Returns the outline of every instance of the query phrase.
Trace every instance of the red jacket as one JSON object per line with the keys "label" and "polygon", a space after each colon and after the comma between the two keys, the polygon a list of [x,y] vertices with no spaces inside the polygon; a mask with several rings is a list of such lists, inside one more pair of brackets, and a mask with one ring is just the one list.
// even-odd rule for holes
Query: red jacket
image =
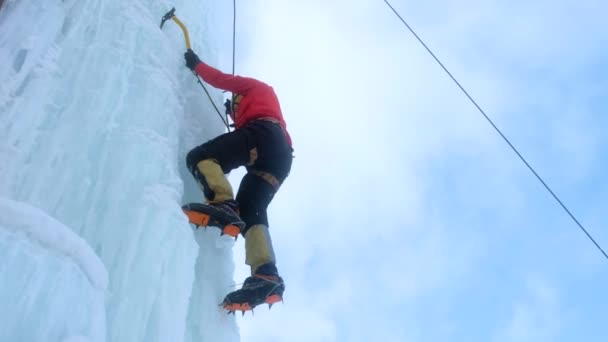
{"label": "red jacket", "polygon": [[242,95],[243,96],[239,103],[236,112],[231,115],[237,129],[256,119],[266,118],[277,122],[282,127],[290,146],[292,143],[286,128],[286,124],[282,114],[278,99],[272,87],[256,79],[226,74],[202,62],[195,66],[195,72],[207,83],[217,88],[230,91],[234,94]]}

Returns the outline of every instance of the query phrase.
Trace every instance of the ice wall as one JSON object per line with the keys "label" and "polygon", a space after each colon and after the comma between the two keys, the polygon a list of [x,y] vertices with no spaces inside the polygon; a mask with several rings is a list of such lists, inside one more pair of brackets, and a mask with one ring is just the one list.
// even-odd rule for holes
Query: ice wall
{"label": "ice wall", "polygon": [[85,341],[105,341],[105,318],[104,297],[108,279],[106,270],[88,244],[66,227],[35,207],[5,199],[0,199],[0,292],[0,341],[60,341],[70,338],[80,338]]}
{"label": "ice wall", "polygon": [[[106,301],[107,341],[233,341],[239,338],[234,319],[224,313],[218,305],[232,284],[232,241],[218,234],[194,232],[180,209],[181,204],[202,198],[184,167],[184,158],[189,149],[221,133],[222,125],[207,98],[183,63],[184,42],[181,30],[170,21],[161,32],[159,25],[161,16],[174,5],[180,18],[188,27],[193,46],[201,57],[214,64],[213,30],[205,25],[218,5],[199,1],[175,1],[60,0],[28,1],[5,1],[0,16],[0,197],[35,206],[83,238],[102,261],[109,273]],[[210,89],[216,103],[221,103],[221,93]]]}

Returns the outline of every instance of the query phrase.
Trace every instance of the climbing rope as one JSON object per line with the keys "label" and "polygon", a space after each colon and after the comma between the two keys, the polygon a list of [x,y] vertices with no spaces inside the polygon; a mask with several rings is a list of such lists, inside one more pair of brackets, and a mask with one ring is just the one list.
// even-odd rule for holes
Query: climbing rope
{"label": "climbing rope", "polygon": [[[236,28],[236,0],[233,0],[233,21],[232,44],[232,75],[235,75],[235,60]],[[215,104],[207,90],[196,73],[195,74],[197,78],[198,82],[203,88],[214,108],[220,117],[222,121],[226,127],[226,128],[230,133],[229,116],[228,111],[225,111],[225,115],[223,118],[219,109]]]}
{"label": "climbing rope", "polygon": [[235,52],[236,32],[236,0],[233,0],[233,31],[232,50],[232,74],[235,75]]}
{"label": "climbing rope", "polygon": [[198,82],[201,86],[205,92],[215,110],[226,127],[228,131],[230,131],[229,126],[229,122],[228,124],[227,118],[222,117],[221,113],[212,98],[210,94],[206,88],[203,84],[199,76],[193,70],[193,73],[196,77]]}
{"label": "climbing rope", "polygon": [[[236,46],[235,48],[236,40],[236,0],[233,0],[233,21],[232,44],[232,75],[235,76],[235,54]],[[225,117],[222,117],[222,120],[226,126],[228,132],[230,132],[229,117],[229,112],[231,105],[230,99],[225,101],[224,105],[226,108],[225,113]],[[221,115],[216,106],[216,111]],[[215,108],[215,103],[214,106]]]}
{"label": "climbing rope", "polygon": [[494,123],[481,107],[476,102],[436,56],[424,42],[389,2],[388,0],[383,0],[392,11],[423,46],[427,51],[448,75],[491,125],[494,129],[517,155],[520,159],[534,175],[576,224],[604,256],[608,261],[608,255],[579,221],[571,212],[555,193],[515,147],[510,141]]}
{"label": "climbing rope", "polygon": [[[233,0],[233,22],[232,43],[232,74],[234,77],[235,73],[235,54],[236,46],[235,48],[236,38],[236,0]],[[229,118],[228,109],[230,107],[230,103],[228,103],[227,109],[225,112],[225,123],[229,122]],[[229,127],[227,127],[229,132],[230,131]]]}

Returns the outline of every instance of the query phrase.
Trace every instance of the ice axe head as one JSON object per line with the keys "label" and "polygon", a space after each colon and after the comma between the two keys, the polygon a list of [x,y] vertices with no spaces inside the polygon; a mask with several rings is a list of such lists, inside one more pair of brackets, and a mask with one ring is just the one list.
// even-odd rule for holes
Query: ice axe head
{"label": "ice axe head", "polygon": [[163,16],[162,20],[160,25],[161,31],[163,26],[166,21],[171,19],[182,29],[186,43],[187,50],[191,48],[188,34],[187,30],[185,26],[175,15],[175,8],[173,8]]}
{"label": "ice axe head", "polygon": [[173,17],[175,16],[175,8],[173,8],[163,16],[162,19],[160,26],[161,30],[163,26],[165,22],[165,21],[169,20]]}

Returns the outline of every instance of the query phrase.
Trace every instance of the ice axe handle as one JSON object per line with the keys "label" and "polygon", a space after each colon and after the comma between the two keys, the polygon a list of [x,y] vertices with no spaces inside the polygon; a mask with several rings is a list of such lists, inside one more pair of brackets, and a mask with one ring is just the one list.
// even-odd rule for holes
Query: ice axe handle
{"label": "ice axe handle", "polygon": [[172,19],[179,25],[183,32],[186,45],[187,49],[191,49],[191,48],[188,31],[187,30],[184,24],[175,16],[173,16]]}

